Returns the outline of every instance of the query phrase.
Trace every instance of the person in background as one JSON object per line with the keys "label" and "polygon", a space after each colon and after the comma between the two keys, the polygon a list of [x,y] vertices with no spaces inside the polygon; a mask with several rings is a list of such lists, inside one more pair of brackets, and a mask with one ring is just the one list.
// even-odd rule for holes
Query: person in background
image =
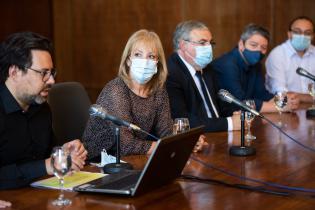
{"label": "person in background", "polygon": [[[266,55],[270,38],[269,32],[264,28],[255,24],[248,24],[245,28],[236,47],[229,52],[214,60],[211,64],[216,73],[219,83],[219,87],[228,91],[235,97],[240,100],[254,100],[255,104],[256,110],[260,112],[278,112],[274,104],[273,99],[274,95],[267,90],[266,90],[263,77],[261,60]],[[288,104],[285,108],[287,112],[298,108],[299,101],[295,94],[288,94]],[[241,107],[234,106],[234,110],[239,110]]]}
{"label": "person in background", "polygon": [[[0,189],[16,188],[25,186],[35,179],[48,174],[52,176],[53,172],[51,165],[50,151],[54,145],[54,138],[52,128],[52,120],[49,106],[46,101],[51,87],[55,82],[56,71],[53,66],[52,57],[53,48],[51,43],[47,38],[32,32],[20,32],[10,36],[0,45]],[[63,145],[70,150],[73,163],[71,168],[78,171],[83,167],[87,153],[82,143],[78,140],[74,140]]]}
{"label": "person in background", "polygon": [[208,28],[204,23],[197,21],[185,21],[178,24],[173,35],[173,39],[174,53],[168,58],[167,63],[169,72],[166,85],[170,100],[171,112],[173,118],[184,117],[188,118],[192,127],[196,127],[200,125],[205,125],[205,132],[236,130],[240,130],[240,114],[234,113],[230,109],[230,105],[220,100],[217,95],[218,89],[216,81],[214,77],[214,73],[209,64],[212,60],[213,54],[213,47],[214,43],[212,35]]}
{"label": "person in background", "polygon": [[297,68],[301,67],[315,76],[315,47],[311,43],[314,37],[314,22],[309,17],[303,16],[295,18],[290,22],[287,34],[288,38],[286,41],[272,50],[266,60],[266,87],[273,93],[280,91],[288,91],[296,93],[301,102],[312,102],[312,97],[308,93],[308,84],[311,80],[296,73]]}
{"label": "person in background", "polygon": [[[172,134],[172,127],[173,123],[170,112],[168,96],[164,85],[167,74],[167,70],[164,53],[160,39],[156,33],[144,29],[136,32],[130,37],[123,52],[119,69],[118,76],[107,84],[102,91],[99,96],[96,103],[102,106],[108,113],[138,126],[147,132],[159,137],[163,137]],[[105,121],[97,117],[90,116],[86,129],[83,135],[83,141],[89,153],[89,158],[93,158],[99,156],[102,149],[106,149],[110,153],[114,153],[115,143],[113,130],[115,126],[112,122]],[[121,155],[144,154],[150,154],[157,143],[146,134],[123,127],[121,127]]]}
{"label": "person in background", "polygon": [[12,207],[11,206],[12,204],[11,203],[6,201],[0,200],[0,208]]}

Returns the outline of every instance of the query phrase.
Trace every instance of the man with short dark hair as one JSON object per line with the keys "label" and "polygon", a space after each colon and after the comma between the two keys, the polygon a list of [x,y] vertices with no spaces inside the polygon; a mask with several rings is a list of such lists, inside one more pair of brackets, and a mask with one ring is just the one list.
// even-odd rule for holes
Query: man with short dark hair
{"label": "man with short dark hair", "polygon": [[233,114],[230,109],[229,105],[219,100],[217,94],[218,90],[216,82],[214,78],[213,72],[209,65],[212,59],[212,45],[214,45],[212,35],[206,25],[197,21],[186,21],[178,24],[175,30],[173,38],[174,52],[168,59],[167,63],[169,72],[166,84],[171,106],[171,113],[173,118],[185,117],[189,119],[191,127],[195,127],[201,125],[205,125],[205,132],[217,131],[240,130],[240,117],[238,113]]}
{"label": "man with short dark hair", "polygon": [[301,102],[312,102],[312,97],[308,93],[308,84],[312,82],[312,81],[305,77],[300,76],[296,73],[296,69],[300,67],[315,75],[315,47],[311,43],[314,37],[314,24],[312,20],[305,16],[301,16],[292,20],[287,33],[288,39],[283,43],[272,50],[269,55],[266,61],[266,87],[273,93],[280,91],[288,91],[296,93]]}
{"label": "man with short dark hair", "polygon": [[[264,84],[261,61],[267,52],[269,40],[269,32],[261,26],[254,24],[249,24],[244,30],[241,36],[237,47],[233,49],[229,52],[214,60],[211,64],[216,73],[219,83],[219,87],[228,91],[234,96],[240,100],[254,100],[255,104],[256,110],[262,112],[278,112],[274,105],[273,98],[274,95],[267,91]],[[288,96],[288,104],[285,108],[286,111],[296,109],[298,105],[298,101],[295,95],[293,94]],[[239,107],[235,106],[234,110],[239,110]]]}
{"label": "man with short dark hair", "polygon": [[[52,44],[48,39],[40,35],[31,32],[15,33],[7,38],[0,46],[0,189],[16,188],[28,185],[31,181],[39,177],[49,174],[53,174],[50,157],[51,150],[54,145],[53,138],[51,111],[46,102],[50,88],[55,82],[56,71],[53,66],[52,57]],[[72,169],[79,170],[83,167],[85,158],[87,153],[82,143],[78,140],[74,140],[65,144],[64,147],[68,148],[71,152],[72,164]]]}

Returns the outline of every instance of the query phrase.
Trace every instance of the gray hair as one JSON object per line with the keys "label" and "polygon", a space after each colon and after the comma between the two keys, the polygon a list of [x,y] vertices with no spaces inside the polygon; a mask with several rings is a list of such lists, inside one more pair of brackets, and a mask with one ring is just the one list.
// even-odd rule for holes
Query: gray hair
{"label": "gray hair", "polygon": [[270,39],[270,35],[269,31],[261,26],[252,23],[248,25],[244,28],[244,29],[240,39],[244,42],[250,38],[252,36],[256,34],[258,34],[262,36],[268,40],[269,43]]}
{"label": "gray hair", "polygon": [[198,21],[190,20],[189,21],[185,21],[178,24],[173,35],[173,45],[174,51],[177,51],[179,48],[179,44],[180,40],[190,40],[190,32],[195,29],[205,29],[209,30],[207,26],[203,23]]}

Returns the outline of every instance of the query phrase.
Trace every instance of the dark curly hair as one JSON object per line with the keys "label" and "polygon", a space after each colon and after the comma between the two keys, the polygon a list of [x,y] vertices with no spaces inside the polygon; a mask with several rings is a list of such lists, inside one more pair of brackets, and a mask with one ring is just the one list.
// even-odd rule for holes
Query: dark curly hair
{"label": "dark curly hair", "polygon": [[48,51],[52,57],[53,53],[53,49],[51,41],[47,38],[38,34],[31,32],[21,32],[10,35],[4,42],[1,43],[0,48],[0,83],[4,83],[8,77],[9,68],[13,65],[17,66],[17,67],[23,71],[26,71],[26,68],[32,66],[32,57],[31,50],[39,50]]}

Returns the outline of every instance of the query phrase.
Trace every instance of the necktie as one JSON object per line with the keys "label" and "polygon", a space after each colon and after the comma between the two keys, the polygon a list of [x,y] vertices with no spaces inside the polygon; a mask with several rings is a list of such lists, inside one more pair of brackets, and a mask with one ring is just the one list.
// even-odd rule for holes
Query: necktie
{"label": "necktie", "polygon": [[200,83],[201,87],[204,97],[206,103],[210,111],[213,118],[218,118],[219,116],[217,111],[215,107],[211,98],[211,96],[208,90],[204,81],[204,79],[202,75],[201,71],[196,71],[196,75]]}

